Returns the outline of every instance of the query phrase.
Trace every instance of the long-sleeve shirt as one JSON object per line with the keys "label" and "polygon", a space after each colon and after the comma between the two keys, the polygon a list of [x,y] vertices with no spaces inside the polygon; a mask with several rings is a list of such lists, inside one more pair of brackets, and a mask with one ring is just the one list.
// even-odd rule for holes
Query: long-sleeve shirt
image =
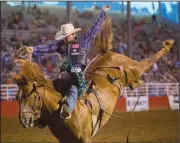
{"label": "long-sleeve shirt", "polygon": [[[88,30],[88,32],[83,35],[83,36],[79,38],[79,45],[85,52],[87,47],[88,48],[89,44],[90,45],[92,41],[95,37],[97,33],[98,33],[105,18],[105,12],[106,11],[102,10],[97,21],[93,23],[92,27]],[[60,41],[56,41],[50,44],[44,44],[32,47],[34,48],[34,52],[37,53],[52,53],[57,52],[61,54],[58,49],[59,48],[58,43]]]}

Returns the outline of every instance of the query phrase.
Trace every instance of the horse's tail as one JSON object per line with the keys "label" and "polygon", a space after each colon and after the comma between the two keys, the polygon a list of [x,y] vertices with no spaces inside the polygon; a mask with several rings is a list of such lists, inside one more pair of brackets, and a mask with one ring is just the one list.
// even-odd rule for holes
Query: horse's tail
{"label": "horse's tail", "polygon": [[105,53],[110,49],[112,48],[112,41],[113,37],[112,28],[112,22],[110,18],[108,17],[107,16],[103,23],[101,28],[95,39],[95,46],[98,53]]}

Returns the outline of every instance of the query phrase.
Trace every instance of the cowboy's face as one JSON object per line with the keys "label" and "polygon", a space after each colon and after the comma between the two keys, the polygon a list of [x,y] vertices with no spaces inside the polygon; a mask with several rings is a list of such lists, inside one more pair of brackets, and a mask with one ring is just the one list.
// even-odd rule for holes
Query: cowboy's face
{"label": "cowboy's face", "polygon": [[65,39],[66,43],[67,42],[73,41],[73,40],[75,36],[74,32],[73,34],[68,35]]}

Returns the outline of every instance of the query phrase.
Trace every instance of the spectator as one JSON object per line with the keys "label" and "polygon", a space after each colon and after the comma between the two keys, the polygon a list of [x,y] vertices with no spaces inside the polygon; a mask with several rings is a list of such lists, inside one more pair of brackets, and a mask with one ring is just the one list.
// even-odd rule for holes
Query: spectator
{"label": "spectator", "polygon": [[[27,45],[27,46],[40,44],[53,41],[54,39],[52,35],[55,35],[56,29],[60,27],[60,25],[65,23],[66,19],[64,18],[60,21],[57,16],[51,14],[48,9],[41,9],[35,4],[33,8],[30,11],[30,6],[27,10],[29,9],[28,15],[32,17],[33,19],[29,21],[25,15],[24,17],[25,12],[17,11],[19,12],[14,12],[8,17],[3,17],[1,21],[2,31],[7,28],[15,32],[13,35],[7,38],[2,33],[1,44],[1,68],[2,72],[1,79],[1,84],[9,84],[14,83],[9,72],[13,66],[13,60],[16,56],[17,49],[18,49],[23,45]],[[171,38],[176,39],[178,38],[178,32],[168,27],[168,25],[161,23],[161,25],[156,27],[151,35],[142,30],[144,25],[149,30],[149,19],[144,18],[138,22],[133,19],[132,20],[133,31],[132,29],[133,45],[132,49],[133,53],[133,58],[137,60],[141,60],[147,57],[156,52],[161,48],[161,44],[163,40]],[[154,81],[163,82],[178,82],[178,74],[177,67],[179,67],[178,56],[178,48],[174,48],[167,56],[163,57],[160,61],[153,65],[151,71],[142,75],[146,82]],[[113,50],[122,54],[127,54],[127,32],[128,28],[127,20],[122,20],[120,21],[113,21],[113,29],[114,35],[113,46]],[[40,64],[46,77],[50,77],[53,79],[58,77],[58,64],[60,60],[60,57],[54,54],[50,59],[48,54],[34,54],[34,61]],[[76,15],[81,16],[80,21],[94,17],[93,13],[89,10],[82,13],[76,10]],[[88,31],[88,26],[83,22],[82,23],[76,20],[75,23],[76,27],[83,27],[82,33]],[[91,52],[90,50],[89,60],[92,60],[95,55],[96,57],[96,52],[92,45]],[[158,24],[156,22],[156,17],[154,14],[152,17],[152,23]],[[17,34],[16,31],[18,30],[25,31],[24,33]],[[42,33],[40,29],[42,29]],[[173,70],[166,70],[171,69]],[[174,46],[177,47],[177,45]]]}

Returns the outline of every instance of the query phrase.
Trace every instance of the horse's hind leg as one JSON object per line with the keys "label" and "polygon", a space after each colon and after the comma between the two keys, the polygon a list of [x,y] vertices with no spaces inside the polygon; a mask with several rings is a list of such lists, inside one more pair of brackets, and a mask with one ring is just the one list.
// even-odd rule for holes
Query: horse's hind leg
{"label": "horse's hind leg", "polygon": [[[140,84],[142,83],[135,83],[134,81],[138,82],[138,78],[139,78],[146,72],[150,69],[153,64],[157,62],[157,61],[168,53],[171,48],[174,41],[172,40],[167,40],[167,41],[164,41],[162,45],[163,45],[163,47],[160,51],[146,59],[140,62],[134,62],[132,66],[130,66],[130,70],[128,70],[128,73],[131,73],[129,77],[128,78],[129,82],[135,85],[130,85],[133,86],[135,86],[131,88],[134,88]],[[167,42],[169,43],[167,44],[166,42]],[[132,73],[133,71],[133,75]]]}
{"label": "horse's hind leg", "polygon": [[152,65],[157,62],[157,61],[168,53],[172,46],[172,44],[175,42],[172,40],[166,40],[168,41],[164,41],[162,45],[163,47],[162,49],[155,54],[144,60],[140,62],[140,66],[141,70],[140,75],[141,75],[149,70]]}

